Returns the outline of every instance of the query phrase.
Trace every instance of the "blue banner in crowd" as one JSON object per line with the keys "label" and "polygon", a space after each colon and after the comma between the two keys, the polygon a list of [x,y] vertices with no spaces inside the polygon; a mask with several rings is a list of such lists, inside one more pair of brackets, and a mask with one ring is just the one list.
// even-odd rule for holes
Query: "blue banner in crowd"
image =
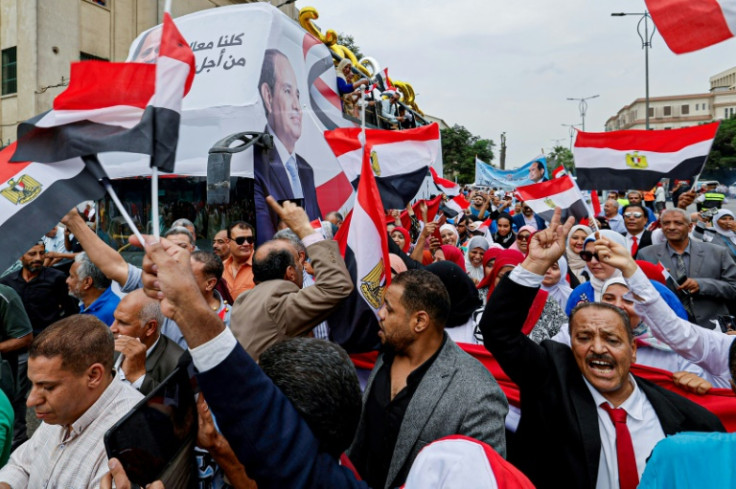
{"label": "blue banner in crowd", "polygon": [[530,170],[533,164],[541,164],[544,169],[544,175],[543,180],[547,180],[548,178],[546,157],[539,157],[518,168],[510,170],[503,170],[497,169],[477,158],[475,161],[475,186],[482,186],[495,187],[507,190],[512,190],[519,186],[537,183],[530,179]]}

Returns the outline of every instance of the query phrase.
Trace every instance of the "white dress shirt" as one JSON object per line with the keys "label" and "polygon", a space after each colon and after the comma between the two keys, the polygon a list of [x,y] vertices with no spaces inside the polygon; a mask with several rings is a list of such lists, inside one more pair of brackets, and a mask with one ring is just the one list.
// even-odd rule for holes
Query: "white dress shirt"
{"label": "white dress shirt", "polygon": [[[630,432],[636,460],[637,472],[641,479],[647,460],[658,441],[666,438],[653,406],[638,387],[630,373],[628,381],[632,383],[634,390],[624,403],[618,406],[627,412],[626,424]],[[596,489],[619,489],[618,466],[616,443],[616,429],[607,411],[600,407],[604,402],[614,407],[583,377],[585,383],[591,394],[597,407],[598,422],[601,441],[601,449]]]}

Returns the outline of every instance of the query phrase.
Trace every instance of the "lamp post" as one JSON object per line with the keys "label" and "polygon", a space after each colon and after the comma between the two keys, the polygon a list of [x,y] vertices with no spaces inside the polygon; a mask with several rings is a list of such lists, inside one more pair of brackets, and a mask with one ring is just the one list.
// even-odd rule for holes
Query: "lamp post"
{"label": "lamp post", "polygon": [[581,117],[582,123],[582,130],[585,131],[585,117],[588,107],[587,100],[594,99],[600,96],[597,94],[592,96],[580,98],[567,97],[567,101],[579,101],[579,105],[578,105]]}
{"label": "lamp post", "polygon": [[[645,51],[645,85],[646,95],[645,124],[646,130],[650,130],[649,121],[649,75],[648,52],[652,45],[652,40],[656,31],[656,27],[653,23],[653,29],[650,36],[648,29],[648,21],[651,17],[648,11],[641,13],[629,13],[623,12],[615,13],[611,13],[611,16],[620,17],[633,15],[634,16],[642,16],[637,24],[637,32],[642,42],[642,47]],[[644,24],[644,33],[642,36],[641,27],[642,21]]]}
{"label": "lamp post", "polygon": [[572,149],[573,139],[576,134],[577,125],[573,124],[561,124],[561,126],[567,127],[569,128],[570,142],[569,146],[569,150],[572,151]]}

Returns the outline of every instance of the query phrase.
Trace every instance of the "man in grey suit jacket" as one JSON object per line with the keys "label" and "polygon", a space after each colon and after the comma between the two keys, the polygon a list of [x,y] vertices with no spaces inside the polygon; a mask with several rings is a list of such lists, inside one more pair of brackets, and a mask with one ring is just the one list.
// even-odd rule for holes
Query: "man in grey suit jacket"
{"label": "man in grey suit jacket", "polygon": [[457,434],[469,436],[488,443],[504,457],[506,452],[504,422],[508,409],[507,400],[493,377],[480,363],[464,352],[443,332],[450,308],[449,294],[438,277],[424,270],[411,270],[396,276],[386,291],[383,306],[379,312],[380,328],[379,336],[385,348],[373,369],[364,394],[364,406],[355,440],[348,454],[367,484],[374,489],[399,487],[404,483],[414,459],[424,446],[442,437]]}
{"label": "man in grey suit jacket", "polygon": [[680,285],[678,294],[685,307],[691,309],[694,316],[694,322],[703,327],[712,329],[716,326],[710,321],[720,315],[728,314],[728,304],[736,300],[736,266],[727,249],[708,243],[695,241],[689,238],[690,218],[686,212],[680,209],[670,209],[663,212],[660,218],[662,229],[667,241],[661,244],[653,245],[639,251],[637,258],[654,263],[661,262]]}
{"label": "man in grey suit jacket", "polygon": [[137,289],[124,297],[118,305],[114,313],[115,320],[110,328],[115,338],[115,351],[116,359],[123,354],[123,361],[119,365],[116,375],[120,376],[143,394],[147,395],[174,370],[184,350],[172,340],[159,332],[164,320],[158,300],[148,298],[142,289]]}
{"label": "man in grey suit jacket", "polygon": [[336,240],[326,240],[311,227],[309,218],[303,209],[288,201],[282,207],[269,195],[267,201],[278,215],[297,235],[306,247],[315,274],[313,286],[303,288],[303,273],[297,250],[290,242],[278,239],[266,242],[257,249],[253,258],[253,270],[255,287],[240,294],[236,300],[231,313],[231,329],[238,341],[256,362],[261,353],[273,344],[285,338],[305,335],[326,318],[339,303],[353,291],[353,283],[338,248]]}

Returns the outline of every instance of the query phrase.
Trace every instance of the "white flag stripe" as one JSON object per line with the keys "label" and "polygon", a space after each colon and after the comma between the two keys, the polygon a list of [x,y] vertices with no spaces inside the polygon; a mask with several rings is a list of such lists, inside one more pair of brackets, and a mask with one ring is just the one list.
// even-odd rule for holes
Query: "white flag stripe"
{"label": "white flag stripe", "polygon": [[[381,178],[404,174],[417,170],[422,167],[427,167],[435,163],[441,150],[440,141],[438,140],[416,141],[408,140],[385,144],[375,144],[371,146],[371,153],[375,152],[380,172],[377,176]],[[362,148],[341,154],[338,159],[348,179],[352,181],[359,177],[362,163]]]}
{"label": "white flag stripe", "polygon": [[[381,237],[371,218],[356,199],[351,220],[350,227],[347,239],[347,245],[352,249],[356,262],[356,285],[358,288],[358,293],[365,298],[360,290],[360,284],[362,279],[371,272],[376,265],[383,259],[381,244]],[[365,302],[377,313],[378,309],[371,306],[369,300]],[[388,267],[388,264],[384,263],[384,267]]]}
{"label": "white flag stripe", "polygon": [[178,59],[163,56],[158,58],[156,72],[156,91],[149,105],[153,105],[156,107],[170,109],[177,112],[181,112],[182,99],[184,95],[184,86],[190,69],[189,65]]}
{"label": "white flag stripe", "polygon": [[534,212],[539,213],[553,209],[546,201],[550,201],[555,204],[555,206],[565,209],[570,207],[577,201],[583,201],[583,197],[579,190],[573,187],[563,192],[542,198],[525,201],[525,204],[532,208]]}
{"label": "white flag stripe", "polygon": [[[57,181],[71,178],[79,174],[86,167],[81,158],[74,158],[51,164],[35,163],[31,163],[27,165],[18,164],[19,170],[12,178],[16,180],[25,175],[30,176],[41,185],[41,193]],[[31,204],[37,199],[35,198],[24,204],[17,204],[2,196],[0,199],[0,226],[13,216],[24,207]],[[8,188],[7,182],[2,182],[2,189]],[[10,163],[7,165],[14,165]]]}
{"label": "white flag stripe", "polygon": [[723,14],[724,19],[731,33],[736,34],[736,6],[732,0],[717,0]]}
{"label": "white flag stripe", "polygon": [[98,123],[118,126],[127,128],[131,128],[140,122],[144,109],[132,106],[118,105],[98,109],[82,110],[51,110],[34,124],[38,127],[54,127],[81,121],[85,120]]}
{"label": "white flag stripe", "polygon": [[[634,169],[626,165],[626,154],[633,154],[633,150],[625,151],[608,148],[584,147],[574,147],[574,158],[576,168],[593,168]],[[675,152],[665,152],[639,151],[637,155],[646,157],[647,163],[647,170],[663,172],[667,172],[680,163],[688,159],[708,155],[712,143],[710,139],[683,148]]]}

